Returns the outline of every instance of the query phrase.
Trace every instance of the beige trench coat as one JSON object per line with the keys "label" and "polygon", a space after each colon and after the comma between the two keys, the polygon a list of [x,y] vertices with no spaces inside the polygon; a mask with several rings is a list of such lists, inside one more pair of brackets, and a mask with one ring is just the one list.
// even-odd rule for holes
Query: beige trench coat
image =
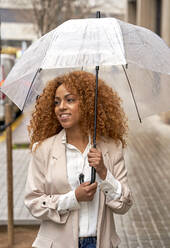
{"label": "beige trench coat", "polygon": [[[67,177],[67,172],[65,151],[65,147],[61,141],[63,134],[63,130],[59,134],[45,140],[37,149],[33,154],[29,167],[27,181],[26,185],[25,204],[33,216],[41,220],[42,220],[37,237],[33,244],[33,247],[40,248],[78,248],[78,227],[79,219],[78,210],[70,211],[69,210],[62,214],[57,211],[57,201],[60,194],[65,194],[71,190]],[[98,149],[102,151],[105,166],[110,170],[117,180],[119,180],[122,186],[122,194],[120,199],[107,202],[104,193],[100,190],[100,197],[98,218],[97,227],[97,248],[110,248],[119,246],[120,240],[115,229],[113,213],[120,214],[125,214],[132,205],[132,201],[130,191],[127,182],[127,172],[124,164],[123,153],[121,144],[117,145],[115,143],[112,139],[107,140],[104,138],[98,145]]]}

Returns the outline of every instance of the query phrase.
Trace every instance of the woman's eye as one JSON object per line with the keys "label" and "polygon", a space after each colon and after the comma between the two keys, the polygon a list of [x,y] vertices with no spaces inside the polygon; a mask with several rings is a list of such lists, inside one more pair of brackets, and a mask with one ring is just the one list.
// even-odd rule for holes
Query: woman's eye
{"label": "woman's eye", "polygon": [[55,106],[58,105],[59,105],[59,101],[55,100],[54,102]]}
{"label": "woman's eye", "polygon": [[68,102],[74,102],[75,99],[71,98],[67,99]]}

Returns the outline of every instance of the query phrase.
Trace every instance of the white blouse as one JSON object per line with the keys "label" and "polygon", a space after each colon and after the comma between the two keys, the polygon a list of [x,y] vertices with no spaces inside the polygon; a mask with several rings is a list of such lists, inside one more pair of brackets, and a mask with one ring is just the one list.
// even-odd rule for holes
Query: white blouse
{"label": "white blouse", "polygon": [[106,194],[107,201],[114,200],[118,199],[121,195],[121,185],[119,181],[115,179],[109,170],[107,170],[107,175],[105,180],[100,179],[99,175],[96,172],[96,181],[98,182],[98,186],[96,192],[92,201],[84,202],[78,202],[76,198],[75,193],[76,188],[80,185],[79,178],[80,173],[84,173],[84,181],[91,181],[91,168],[88,163],[88,159],[87,155],[91,147],[91,142],[89,136],[89,142],[84,152],[82,153],[74,146],[67,143],[66,138],[66,134],[65,132],[62,139],[62,143],[64,143],[66,148],[67,173],[68,181],[72,189],[72,191],[62,195],[59,198],[57,211],[61,213],[70,210],[79,210],[79,237],[88,237],[97,235],[97,222],[99,203],[99,190],[101,190]]}

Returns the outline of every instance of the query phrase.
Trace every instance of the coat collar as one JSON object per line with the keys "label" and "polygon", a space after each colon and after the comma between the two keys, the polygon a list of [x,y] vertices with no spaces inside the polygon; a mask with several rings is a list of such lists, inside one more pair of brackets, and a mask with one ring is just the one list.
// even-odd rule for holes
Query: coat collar
{"label": "coat collar", "polygon": [[[61,156],[65,156],[65,143],[62,142],[62,140],[64,136],[65,131],[63,128],[58,134],[54,136],[54,139],[52,149],[52,155],[55,159],[59,159]],[[101,139],[99,143],[97,145],[97,150],[98,148],[101,152],[102,151],[103,156],[108,152],[107,143],[107,139],[105,137],[101,137]]]}

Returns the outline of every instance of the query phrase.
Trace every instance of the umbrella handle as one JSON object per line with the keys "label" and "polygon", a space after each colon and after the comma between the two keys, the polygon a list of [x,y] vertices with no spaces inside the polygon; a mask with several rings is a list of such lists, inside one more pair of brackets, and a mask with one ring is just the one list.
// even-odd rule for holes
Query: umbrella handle
{"label": "umbrella handle", "polygon": [[95,168],[92,167],[91,170],[91,180],[90,184],[94,183],[96,178],[96,172]]}

